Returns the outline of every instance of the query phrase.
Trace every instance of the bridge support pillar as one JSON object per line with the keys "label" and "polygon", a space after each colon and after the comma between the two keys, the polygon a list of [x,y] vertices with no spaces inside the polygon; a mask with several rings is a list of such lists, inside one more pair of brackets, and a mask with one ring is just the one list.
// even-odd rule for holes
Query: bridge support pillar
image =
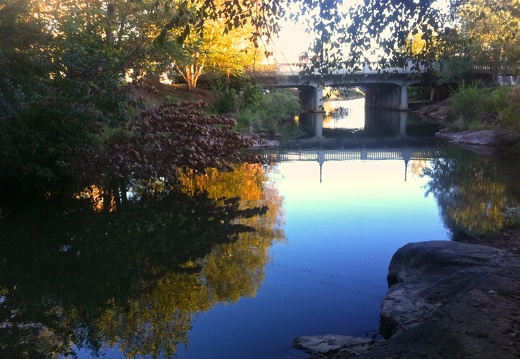
{"label": "bridge support pillar", "polygon": [[400,111],[399,114],[399,134],[401,137],[405,137],[406,135],[406,131],[407,119],[408,115],[406,112]]}
{"label": "bridge support pillar", "polygon": [[375,88],[368,88],[365,92],[365,107],[371,108],[378,107],[377,101],[378,97],[377,95],[378,90]]}
{"label": "bridge support pillar", "polygon": [[408,110],[408,85],[405,84],[400,87],[399,109],[400,110]]}
{"label": "bridge support pillar", "polygon": [[390,94],[389,95],[389,101],[387,105],[387,108],[390,109],[395,109],[398,107],[399,101],[399,94],[400,96],[399,88],[393,87],[389,89]]}
{"label": "bridge support pillar", "polygon": [[323,101],[323,86],[319,85],[306,87],[300,89],[300,99],[305,109],[311,112],[324,112]]}
{"label": "bridge support pillar", "polygon": [[320,83],[315,87],[314,92],[314,102],[313,111],[316,112],[324,112],[323,99],[323,87]]}
{"label": "bridge support pillar", "polygon": [[320,139],[323,138],[323,127],[324,113],[322,112],[314,112],[312,115],[314,123],[315,137]]}

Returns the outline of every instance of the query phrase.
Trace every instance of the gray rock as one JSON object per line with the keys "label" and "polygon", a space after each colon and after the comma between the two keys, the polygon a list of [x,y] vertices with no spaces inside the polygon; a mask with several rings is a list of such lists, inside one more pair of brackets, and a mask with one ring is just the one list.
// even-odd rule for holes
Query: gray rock
{"label": "gray rock", "polygon": [[495,132],[491,130],[482,130],[480,131],[466,131],[453,133],[445,132],[441,131],[436,134],[437,137],[445,138],[452,142],[465,144],[487,146],[491,146],[495,144]]}
{"label": "gray rock", "polygon": [[[357,358],[372,359],[385,359],[389,358],[410,359],[424,358],[431,359],[461,358],[484,359],[492,358],[511,359],[520,359],[520,258],[517,254],[492,247],[448,241],[432,241],[407,244],[395,253],[390,263],[388,276],[389,290],[381,305],[381,333],[389,340],[370,346],[360,347]],[[319,358],[353,358],[352,353],[340,351],[329,354],[322,354]]]}
{"label": "gray rock", "polygon": [[390,290],[383,300],[380,311],[382,324],[381,329],[383,335],[387,338],[426,322],[436,310],[454,298],[458,294],[469,288],[473,288],[490,269],[499,267],[506,253],[501,250],[485,246],[471,245],[457,242],[434,241],[419,243],[410,243],[400,249],[395,253],[389,266],[388,281]]}
{"label": "gray rock", "polygon": [[363,353],[367,351],[369,347],[375,343],[374,339],[350,336],[346,336],[330,334],[331,335],[311,336],[302,336],[295,339],[293,343],[294,347],[305,350],[309,354],[314,357],[332,357],[336,355],[341,355],[342,358],[358,357]]}

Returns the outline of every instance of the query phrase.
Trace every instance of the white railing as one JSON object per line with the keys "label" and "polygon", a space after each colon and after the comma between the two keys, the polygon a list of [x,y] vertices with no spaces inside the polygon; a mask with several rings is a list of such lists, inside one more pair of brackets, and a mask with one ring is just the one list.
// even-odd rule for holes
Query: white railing
{"label": "white railing", "polygon": [[[405,67],[386,67],[377,62],[369,62],[361,63],[355,66],[359,70],[345,69],[341,69],[333,71],[329,74],[334,75],[361,74],[370,74],[393,73],[404,74],[423,73],[427,71],[430,67],[437,68],[438,64],[434,63],[427,65],[423,63],[410,60],[408,60]],[[255,75],[274,76],[295,76],[299,75],[305,65],[310,65],[310,63],[274,63],[276,64],[261,65],[250,71],[255,73]],[[489,72],[492,68],[488,65],[481,65],[477,64],[472,66],[472,69],[477,72]],[[499,73],[503,72],[510,67],[500,67]],[[321,75],[320,71],[316,71],[311,75]]]}
{"label": "white railing", "polygon": [[[356,71],[351,69],[343,69],[335,70],[330,73],[332,75],[363,74],[372,74],[391,73],[408,74],[425,72],[428,68],[424,64],[416,63],[411,60],[410,59],[404,67],[385,67],[378,63],[373,63],[367,62],[358,64],[355,68],[361,69]],[[294,76],[299,75],[305,65],[310,65],[303,63],[275,63],[277,64],[263,65],[254,69],[254,73],[257,75],[276,76]],[[311,75],[319,75],[322,73],[316,71]]]}

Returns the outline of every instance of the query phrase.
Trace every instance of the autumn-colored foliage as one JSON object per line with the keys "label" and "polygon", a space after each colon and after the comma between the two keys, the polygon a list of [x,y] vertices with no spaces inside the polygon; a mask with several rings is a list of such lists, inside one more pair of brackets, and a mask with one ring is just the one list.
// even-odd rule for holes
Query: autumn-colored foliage
{"label": "autumn-colored foliage", "polygon": [[87,183],[111,182],[127,178],[140,179],[164,178],[175,179],[180,168],[189,168],[199,172],[204,172],[206,168],[215,168],[223,170],[231,170],[231,164],[245,158],[241,150],[251,146],[251,142],[234,131],[236,120],[216,115],[207,115],[202,112],[203,101],[192,103],[179,104],[167,103],[143,112],[119,131],[117,135],[111,137],[102,144],[102,150],[91,148],[80,154],[84,159],[78,162],[72,170],[75,177],[84,179]]}

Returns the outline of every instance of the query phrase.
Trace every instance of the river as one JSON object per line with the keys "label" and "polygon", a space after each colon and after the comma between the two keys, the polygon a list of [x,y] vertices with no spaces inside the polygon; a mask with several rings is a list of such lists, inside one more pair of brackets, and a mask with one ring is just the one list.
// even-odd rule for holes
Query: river
{"label": "river", "polygon": [[[138,183],[128,192],[136,204],[132,209],[109,214],[63,207],[55,204],[18,213],[3,210],[1,243],[0,302],[4,317],[0,330],[4,353],[22,351],[43,357],[65,357],[68,350],[78,351],[79,358],[92,358],[102,354],[107,358],[146,357],[175,355],[179,358],[306,358],[305,354],[291,347],[294,338],[301,335],[338,334],[377,337],[380,303],[387,291],[386,274],[393,252],[410,241],[455,240],[516,223],[519,205],[518,167],[506,160],[474,153],[434,139],[431,126],[405,113],[370,114],[367,119],[358,102],[338,102],[318,127],[316,118],[300,119],[305,135],[288,148],[265,152],[274,161],[269,166],[245,165],[228,174],[211,171],[205,176],[185,176],[181,192],[164,194],[155,202],[147,202]],[[223,197],[238,199],[226,202]]]}

